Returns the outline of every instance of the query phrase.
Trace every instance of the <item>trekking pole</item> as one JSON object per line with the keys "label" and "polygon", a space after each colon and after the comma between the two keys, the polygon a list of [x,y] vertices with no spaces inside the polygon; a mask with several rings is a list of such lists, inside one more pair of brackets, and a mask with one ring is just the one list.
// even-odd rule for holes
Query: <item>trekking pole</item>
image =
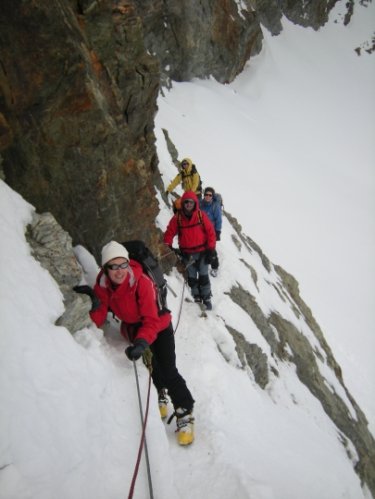
{"label": "trekking pole", "polygon": [[148,391],[146,407],[145,418],[143,418],[143,411],[141,398],[139,385],[138,374],[135,360],[133,360],[133,365],[135,374],[138,397],[139,407],[142,426],[142,432],[140,444],[138,452],[137,460],[135,468],[133,475],[130,489],[128,499],[132,499],[134,492],[135,483],[137,476],[143,447],[144,445],[149,488],[150,499],[154,499],[151,475],[147,443],[145,434],[148,414],[149,406],[150,393],[151,381],[151,372],[149,372],[149,376]]}
{"label": "trekking pole", "polygon": [[169,291],[173,294],[174,297],[177,297],[177,294],[176,293],[171,286],[167,283],[167,287]]}

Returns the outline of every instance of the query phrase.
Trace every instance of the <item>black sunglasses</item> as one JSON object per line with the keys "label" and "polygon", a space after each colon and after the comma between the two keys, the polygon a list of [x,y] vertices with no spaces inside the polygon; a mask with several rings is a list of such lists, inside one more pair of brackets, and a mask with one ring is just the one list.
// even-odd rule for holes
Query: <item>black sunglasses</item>
{"label": "black sunglasses", "polygon": [[204,194],[205,197],[209,196],[207,197],[212,197],[213,196],[212,193],[208,193],[210,192]]}
{"label": "black sunglasses", "polygon": [[182,162],[181,165],[184,166],[188,166],[188,162]]}
{"label": "black sunglasses", "polygon": [[129,264],[129,262],[124,262],[120,264],[107,264],[106,267],[107,268],[111,270],[115,270],[124,269],[128,268]]}

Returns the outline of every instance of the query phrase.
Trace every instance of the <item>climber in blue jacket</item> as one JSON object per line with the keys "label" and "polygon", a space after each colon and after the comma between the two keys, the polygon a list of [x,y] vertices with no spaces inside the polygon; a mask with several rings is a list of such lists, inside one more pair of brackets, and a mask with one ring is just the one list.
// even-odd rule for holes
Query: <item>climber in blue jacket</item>
{"label": "climber in blue jacket", "polygon": [[[214,227],[216,236],[216,241],[220,241],[220,237],[222,228],[222,205],[221,196],[216,194],[214,188],[210,187],[206,187],[204,191],[204,195],[202,200],[200,202],[200,206],[201,210],[205,211],[212,223]],[[216,277],[218,273],[219,263],[217,252],[215,249],[215,254],[211,261],[211,272],[210,272],[213,277]]]}

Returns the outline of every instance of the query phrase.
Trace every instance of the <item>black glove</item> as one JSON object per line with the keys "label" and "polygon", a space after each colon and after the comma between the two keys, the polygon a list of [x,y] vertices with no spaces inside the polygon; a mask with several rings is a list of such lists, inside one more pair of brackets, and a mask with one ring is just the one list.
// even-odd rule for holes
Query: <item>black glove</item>
{"label": "black glove", "polygon": [[142,339],[135,339],[133,346],[130,346],[125,349],[125,353],[129,360],[138,360],[143,354],[146,349],[149,345],[146,340]]}
{"label": "black glove", "polygon": [[214,250],[209,249],[205,251],[205,262],[206,264],[210,264],[215,254],[215,250]]}
{"label": "black glove", "polygon": [[165,191],[165,194],[168,198],[168,195],[171,193],[169,191]]}
{"label": "black glove", "polygon": [[174,253],[175,253],[176,257],[180,258],[182,257],[182,253],[180,249],[178,248],[171,248]]}
{"label": "black glove", "polygon": [[99,308],[100,304],[100,301],[97,296],[96,296],[94,291],[90,286],[86,285],[77,285],[79,286],[74,286],[73,289],[76,293],[89,295],[90,299],[91,299],[92,305],[91,311],[94,311]]}
{"label": "black glove", "polygon": [[220,241],[220,239],[221,231],[216,231],[216,240],[219,241]]}
{"label": "black glove", "polygon": [[175,257],[181,258],[182,254],[181,250],[179,248],[175,248],[170,245],[168,245],[169,248],[171,252],[172,252],[177,256]]}

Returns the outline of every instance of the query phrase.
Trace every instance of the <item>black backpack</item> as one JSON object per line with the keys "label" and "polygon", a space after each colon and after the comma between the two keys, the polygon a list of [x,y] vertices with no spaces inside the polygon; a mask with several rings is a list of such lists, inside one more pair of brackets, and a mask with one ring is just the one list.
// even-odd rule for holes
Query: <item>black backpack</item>
{"label": "black backpack", "polygon": [[157,296],[157,307],[160,315],[170,311],[167,306],[167,281],[165,280],[163,272],[156,258],[142,240],[132,240],[121,243],[127,250],[129,254],[129,258],[139,262],[142,266],[143,272],[153,280],[156,286]]}

